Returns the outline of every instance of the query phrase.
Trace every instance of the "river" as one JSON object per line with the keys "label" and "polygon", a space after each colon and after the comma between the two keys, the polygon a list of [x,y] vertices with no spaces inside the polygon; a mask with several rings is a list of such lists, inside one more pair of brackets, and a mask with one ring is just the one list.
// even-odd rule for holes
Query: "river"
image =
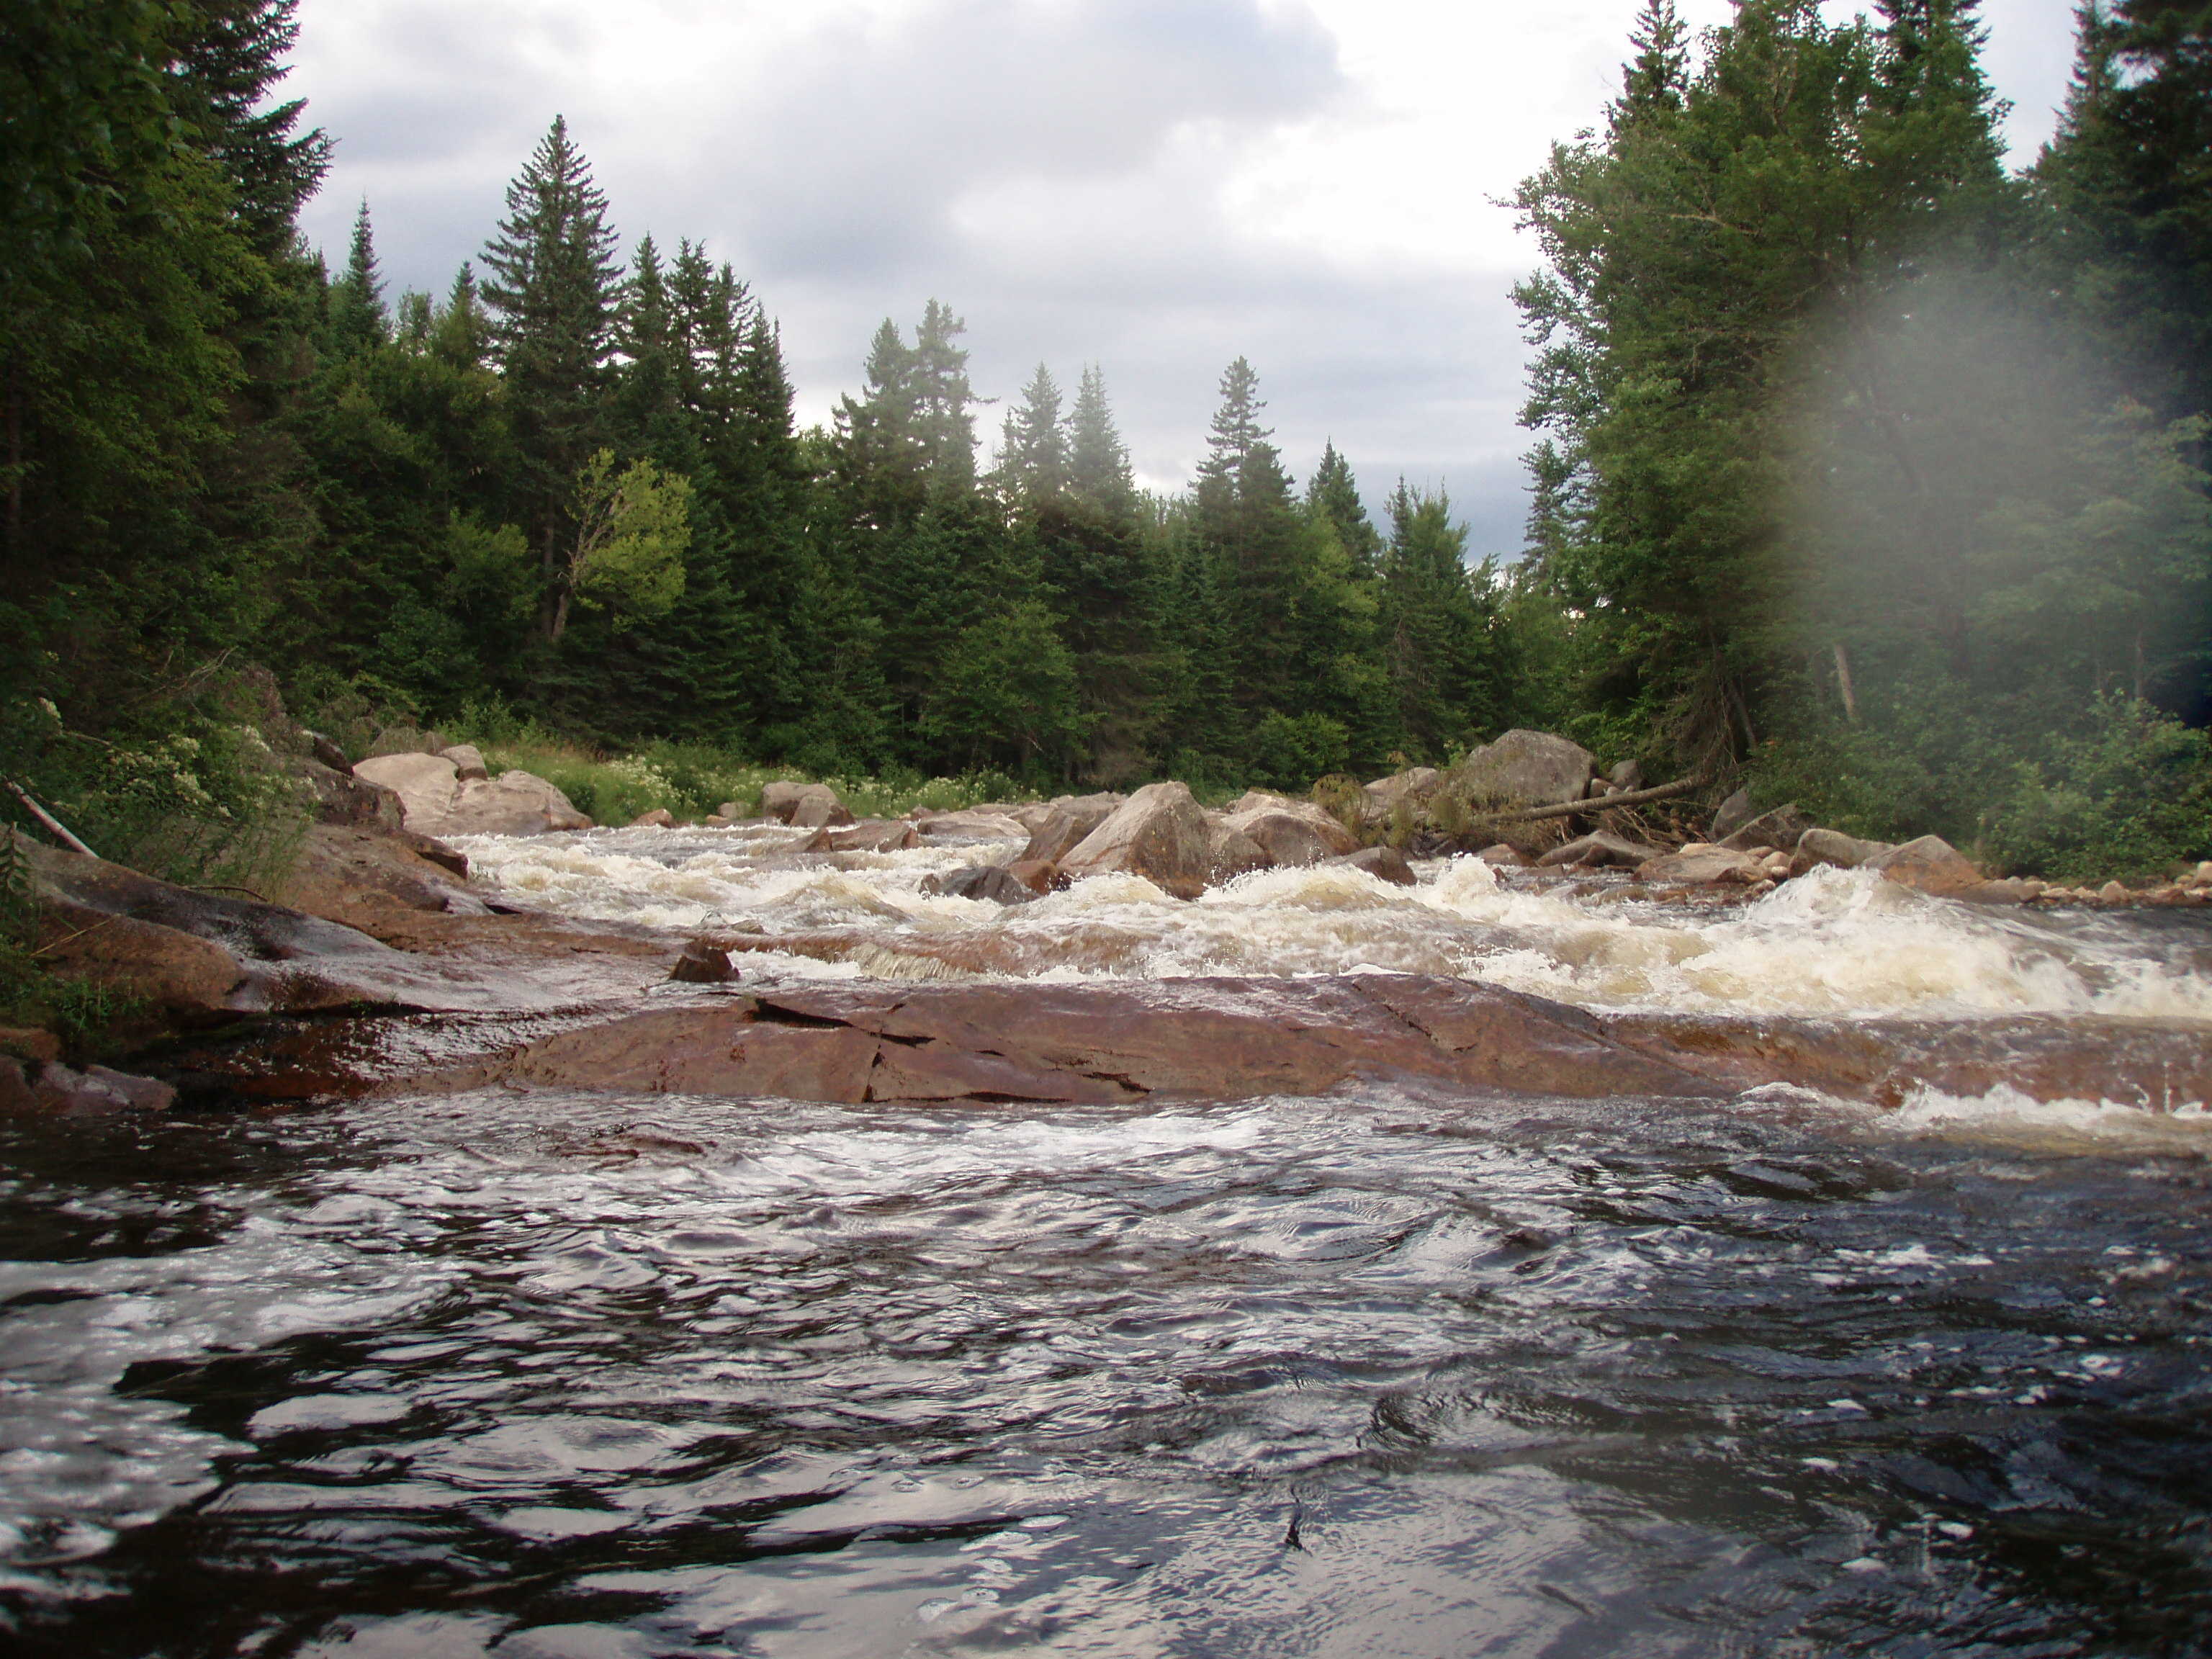
{"label": "river", "polygon": [[[0,1122],[0,1632],[24,1656],[841,1656],[989,1652],[1113,1656],[2184,1655],[2212,1652],[2212,1123],[2197,1103],[1922,1095],[1886,1111],[1771,1085],[1727,1101],[1474,1097],[1372,1085],[1315,1097],[1085,1107],[850,1107],[503,1089],[136,1120]],[[1115,879],[1009,910],[924,892],[925,878],[1003,847],[804,860],[772,831],[625,831],[470,844],[483,890],[625,926],[757,936],[747,976],[1081,978],[1391,969],[1473,975],[1587,1006],[1949,1018],[2090,1013],[2212,1029],[2212,935],[2196,914],[1973,911],[1838,872],[1800,880],[1753,904],[1689,912],[1453,862],[1397,890],[1351,872],[1273,872],[1186,905]]]}

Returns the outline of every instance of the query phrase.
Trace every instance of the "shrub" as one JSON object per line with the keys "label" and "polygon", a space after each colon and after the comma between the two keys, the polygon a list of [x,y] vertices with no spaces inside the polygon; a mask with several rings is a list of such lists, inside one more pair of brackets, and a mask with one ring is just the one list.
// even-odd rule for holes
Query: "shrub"
{"label": "shrub", "polygon": [[2133,698],[2111,695],[2096,700],[2082,732],[2054,739],[2045,761],[2021,763],[2012,769],[2010,791],[1989,815],[1987,845],[1995,855],[2010,866],[2070,880],[2146,878],[2171,871],[2177,865],[2212,856],[2212,738]]}

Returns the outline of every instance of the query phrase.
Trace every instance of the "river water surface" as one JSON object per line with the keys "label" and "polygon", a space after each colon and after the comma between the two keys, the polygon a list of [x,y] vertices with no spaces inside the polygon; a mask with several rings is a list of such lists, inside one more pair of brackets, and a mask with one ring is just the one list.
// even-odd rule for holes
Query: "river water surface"
{"label": "river water surface", "polygon": [[[26,1655],[670,1656],[684,1655],[2185,1655],[2212,1652],[2212,1121],[2190,1103],[1918,1098],[1888,1114],[1776,1087],[1725,1102],[1441,1097],[1370,1086],[1325,1099],[919,1110],[507,1091],[149,1120],[0,1124],[0,1649]],[[1273,872],[1192,906],[1100,883],[1010,913],[922,893],[922,877],[1003,847],[796,861],[766,834],[620,832],[471,846],[485,888],[629,926],[763,929],[748,974],[1084,976],[1405,969],[1473,975],[1592,1005],[2206,1019],[2208,933],[2183,914],[2046,917],[1973,912],[1838,875],[1791,884],[1752,908],[1697,915],[1443,866],[1408,893],[1340,873]]]}

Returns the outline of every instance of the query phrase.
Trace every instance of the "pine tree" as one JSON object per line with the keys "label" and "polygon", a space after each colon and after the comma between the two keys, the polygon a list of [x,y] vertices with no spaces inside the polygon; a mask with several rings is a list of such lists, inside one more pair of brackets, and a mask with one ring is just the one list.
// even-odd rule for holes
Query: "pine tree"
{"label": "pine tree", "polygon": [[939,301],[927,301],[910,362],[915,408],[915,432],[932,491],[941,499],[963,495],[973,489],[975,477],[975,398],[966,372],[968,352],[954,344],[966,325]]}
{"label": "pine tree", "polygon": [[331,289],[331,330],[335,348],[343,356],[369,349],[389,342],[389,319],[384,299],[385,285],[379,269],[368,204],[365,198],[361,201],[351,236],[346,271]]}
{"label": "pine tree", "polygon": [[1625,73],[1623,96],[1613,111],[1615,125],[1658,111],[1680,110],[1687,88],[1686,29],[1679,18],[1674,0],[1645,0],[1629,38],[1636,52]]}
{"label": "pine tree", "polygon": [[604,195],[592,180],[587,163],[569,139],[564,118],[559,116],[507,192],[507,212],[483,256],[491,276],[482,296],[495,317],[494,346],[530,475],[523,483],[545,577],[544,624],[550,637],[573,480],[601,438],[619,275]]}

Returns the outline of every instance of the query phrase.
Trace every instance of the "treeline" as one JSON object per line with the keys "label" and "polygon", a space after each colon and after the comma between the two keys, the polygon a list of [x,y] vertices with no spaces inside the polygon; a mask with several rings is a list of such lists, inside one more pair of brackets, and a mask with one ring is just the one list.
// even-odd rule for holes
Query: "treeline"
{"label": "treeline", "polygon": [[2212,507],[2207,504],[2207,412],[2212,412],[2212,12],[2193,0],[2120,0],[2080,9],[2077,71],[2057,135],[2032,167],[2008,175],[1973,0],[1880,0],[1875,16],[1834,27],[1802,0],[1744,0],[1732,24],[1691,42],[1668,0],[1647,0],[1622,88],[1601,130],[1560,147],[1517,198],[1548,262],[1517,294],[1538,350],[1526,420],[1542,433],[1519,644],[1559,719],[1601,749],[1658,748],[1686,769],[1735,769],[1875,832],[1936,828],[2025,862],[2142,861],[2212,851],[2203,726],[2212,700]]}
{"label": "treeline", "polygon": [[26,773],[76,755],[100,790],[143,774],[188,794],[239,723],[208,701],[252,662],[310,719],[524,720],[608,747],[684,739],[813,771],[1000,769],[1042,785],[1185,779],[1301,787],[1322,774],[1437,760],[1512,723],[1569,731],[1607,758],[1735,779],[1871,834],[1934,830],[2030,865],[2212,854],[2212,531],[2206,471],[2212,381],[2212,21],[2196,3],[2124,0],[2081,10],[2076,81],[2057,139],[2031,167],[2007,172],[1972,0],[1881,0],[1872,17],[1831,27],[1811,0],[1741,0],[1729,27],[1688,39],[1668,0],[1647,0],[1602,127],[1558,149],[1518,197],[1547,266],[1517,291],[1532,333],[1534,505],[1526,557],[1474,566],[1445,500],[1401,486],[1378,526],[1333,445],[1298,488],[1271,440],[1252,368],[1230,365],[1198,476],[1172,497],[1136,489],[1100,370],[1035,374],[984,445],[958,316],[933,301],[908,331],[886,320],[829,428],[799,431],[774,319],[738,274],[694,241],[619,247],[609,204],[558,120],[509,187],[505,214],[444,296],[388,292],[365,204],[343,270],[328,271],[295,228],[330,148],[277,94],[295,0],[89,0],[0,18],[0,416],[4,416],[0,742]]}
{"label": "treeline", "polygon": [[[1446,500],[1401,487],[1378,529],[1333,447],[1300,494],[1270,441],[1254,374],[1240,359],[1225,374],[1206,462],[1187,495],[1161,501],[1135,488],[1099,369],[1085,368],[1070,401],[1042,366],[1006,415],[994,462],[982,461],[959,319],[933,301],[909,336],[886,320],[831,428],[799,432],[775,321],[738,275],[695,242],[642,242],[622,262],[609,204],[558,118],[508,188],[506,215],[443,297],[387,292],[364,203],[343,270],[328,273],[293,227],[327,163],[328,143],[270,96],[294,33],[294,0],[155,8],[118,3],[7,26],[15,96],[58,117],[9,214],[30,259],[9,256],[7,624],[44,647],[3,671],[96,734],[226,647],[270,666],[302,712],[357,706],[427,722],[496,709],[605,744],[684,738],[821,771],[998,769],[1039,783],[1122,784],[1158,774],[1293,784],[1404,754],[1437,760],[1498,723],[1511,677],[1491,574],[1470,570]],[[108,106],[137,112],[102,137]]]}

